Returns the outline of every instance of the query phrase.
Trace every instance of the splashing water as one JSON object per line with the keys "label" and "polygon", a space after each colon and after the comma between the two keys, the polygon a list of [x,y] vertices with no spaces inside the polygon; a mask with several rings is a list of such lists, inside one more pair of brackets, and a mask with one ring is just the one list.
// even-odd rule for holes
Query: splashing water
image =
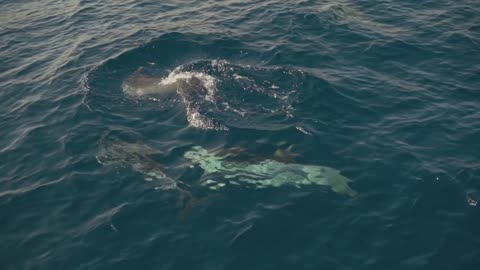
{"label": "splashing water", "polygon": [[254,126],[259,129],[271,128],[276,125],[281,125],[294,118],[294,105],[305,76],[302,71],[279,68],[263,68],[234,64],[224,60],[199,60],[178,67],[165,77],[161,78],[155,78],[138,75],[128,79],[123,85],[123,90],[127,95],[135,97],[163,95],[174,88],[186,107],[187,120],[191,126],[204,129],[227,130],[231,127],[243,128]]}

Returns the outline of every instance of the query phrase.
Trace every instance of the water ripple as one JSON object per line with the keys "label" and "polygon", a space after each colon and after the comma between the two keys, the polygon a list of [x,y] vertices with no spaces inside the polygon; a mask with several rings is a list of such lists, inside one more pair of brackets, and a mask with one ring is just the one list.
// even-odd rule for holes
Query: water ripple
{"label": "water ripple", "polygon": [[[479,9],[476,1],[331,1],[179,1],[38,1],[9,1],[2,3],[0,33],[0,183],[0,205],[1,269],[104,269],[117,268],[172,269],[194,267],[201,269],[294,269],[340,268],[351,269],[391,268],[398,269],[475,269],[479,256],[478,207],[468,205],[468,198],[480,200],[478,140],[480,136],[479,87],[480,52]],[[350,200],[321,188],[262,190],[256,191],[233,188],[212,194],[191,187],[202,172],[183,166],[182,153],[198,143],[207,147],[237,147],[268,156],[291,145],[302,163],[336,167],[355,181],[351,184],[360,194]],[[243,95],[247,100],[234,100],[242,83],[218,88],[231,110],[218,103],[187,99],[197,110],[231,128],[228,133],[190,127],[180,98],[138,99],[125,95],[121,85],[142,65],[147,75],[164,77],[177,67],[201,60],[226,60],[231,68],[245,71],[260,86],[271,90],[271,96]],[[97,142],[107,136],[130,142],[141,141],[165,154],[152,158],[166,167],[167,172],[186,182],[194,198],[186,210],[179,207],[180,193],[158,191],[136,172],[125,168],[106,170],[96,162]],[[286,79],[299,81],[294,95],[281,102],[265,104],[261,100],[276,101],[272,86],[293,86]],[[280,76],[274,70],[301,71],[302,75]],[[281,111],[276,118],[264,112],[268,109]],[[195,70],[213,73],[208,64]],[[253,124],[238,115],[252,114]]]}

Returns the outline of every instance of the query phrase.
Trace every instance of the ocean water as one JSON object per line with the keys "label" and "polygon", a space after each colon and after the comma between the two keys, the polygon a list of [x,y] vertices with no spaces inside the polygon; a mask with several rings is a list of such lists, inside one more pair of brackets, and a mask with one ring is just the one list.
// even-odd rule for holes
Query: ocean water
{"label": "ocean water", "polygon": [[[480,10],[479,1],[355,1],[351,0],[323,1],[135,1],[42,0],[0,2],[0,269],[443,269],[480,269],[480,205],[474,205],[480,198]],[[220,165],[226,170],[241,166],[237,183],[221,182],[231,176],[218,172],[213,179],[226,186],[205,186],[206,165],[193,162],[185,155],[197,147],[234,156]],[[341,173],[328,184],[299,185],[291,181],[308,165]],[[243,174],[271,176],[272,171],[286,183],[245,181]],[[353,192],[334,188],[344,178]],[[274,170],[263,168],[274,163]]]}

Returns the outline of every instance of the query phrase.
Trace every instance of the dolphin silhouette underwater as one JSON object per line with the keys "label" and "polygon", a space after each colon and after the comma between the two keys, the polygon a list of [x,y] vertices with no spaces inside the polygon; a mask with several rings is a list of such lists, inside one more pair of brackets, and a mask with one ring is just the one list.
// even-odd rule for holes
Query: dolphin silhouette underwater
{"label": "dolphin silhouette underwater", "polygon": [[[258,189],[273,187],[290,186],[298,188],[315,185],[328,186],[333,191],[355,197],[358,193],[349,186],[351,180],[341,174],[339,170],[324,166],[299,164],[294,160],[295,154],[287,154],[290,148],[281,151],[285,152],[280,157],[277,150],[271,157],[254,155],[250,153],[245,149],[236,147],[230,148],[208,150],[200,146],[194,146],[183,155],[188,161],[185,167],[199,166],[203,171],[199,184],[213,190],[218,190],[229,185],[251,187]],[[180,186],[188,186],[184,182],[170,178],[164,173],[164,167],[150,156],[159,152],[143,143],[127,143],[119,141],[107,141],[100,143],[97,159],[98,162],[105,166],[112,165],[119,165],[123,167],[129,167],[143,174],[147,181],[157,180],[159,189],[168,190],[177,189],[185,197],[192,198],[191,193]]]}
{"label": "dolphin silhouette underwater", "polygon": [[111,166],[130,167],[134,170],[143,174],[146,181],[158,180],[159,185],[158,188],[166,190],[169,189],[173,189],[177,188],[177,184],[175,180],[167,176],[164,172],[164,168],[161,164],[154,160],[151,156],[159,153],[160,152],[140,142],[134,143],[129,143],[115,140],[111,141],[102,141],[98,142],[99,146],[96,158],[99,163],[105,166]]}
{"label": "dolphin silhouette underwater", "polygon": [[[214,151],[210,151],[200,146],[194,146],[183,155],[188,159],[191,160],[192,164],[200,166],[204,171],[200,181],[201,185],[206,186],[211,189],[216,190],[220,189],[228,185],[242,185],[259,189],[271,187],[292,186],[299,188],[303,186],[315,185],[328,186],[335,192],[349,195],[353,197],[358,193],[347,184],[353,181],[340,174],[339,170],[330,167],[315,165],[308,165],[296,163],[292,163],[293,155],[284,153],[280,155],[277,150],[272,158],[265,158],[257,159],[253,162],[246,160],[239,160],[235,161],[229,153]],[[286,157],[288,158],[289,163],[284,162]]]}
{"label": "dolphin silhouette underwater", "polygon": [[164,171],[164,166],[152,158],[152,155],[162,154],[157,150],[152,148],[141,142],[129,143],[116,140],[106,141],[102,139],[99,143],[98,152],[96,156],[97,161],[104,166],[113,166],[128,167],[138,172],[143,174],[146,181],[155,181],[157,185],[155,189],[166,190],[177,190],[179,194],[177,205],[181,208],[180,217],[183,218],[193,209],[199,205],[204,200],[193,196],[191,192],[185,188],[187,186],[181,181],[175,180],[166,175]]}

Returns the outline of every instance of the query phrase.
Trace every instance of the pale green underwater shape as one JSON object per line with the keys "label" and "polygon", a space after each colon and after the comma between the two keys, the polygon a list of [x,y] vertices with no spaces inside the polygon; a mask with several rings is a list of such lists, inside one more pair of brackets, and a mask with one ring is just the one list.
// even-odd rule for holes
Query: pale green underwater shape
{"label": "pale green underwater shape", "polygon": [[239,162],[226,160],[225,157],[209,151],[200,146],[195,146],[184,154],[185,158],[191,160],[193,164],[197,164],[205,171],[201,179],[201,184],[206,186],[211,189],[216,190],[220,189],[228,185],[234,185],[245,184],[259,189],[261,188],[287,186],[293,186],[299,188],[303,186],[316,185],[329,186],[334,192],[346,194],[350,196],[356,196],[358,193],[347,185],[351,180],[340,174],[340,171],[329,167],[314,165],[307,165],[292,163],[284,163],[271,159],[266,159],[260,162],[252,163],[245,161]]}
{"label": "pale green underwater shape", "polygon": [[[290,162],[286,163],[274,159],[246,160],[231,158],[239,154],[234,151],[230,153],[228,148],[223,151],[209,151],[200,146],[194,146],[183,155],[193,164],[199,165],[204,171],[199,184],[214,190],[218,190],[228,186],[248,186],[258,189],[270,187],[293,186],[298,188],[309,185],[329,186],[335,192],[354,196],[358,193],[350,188],[348,184],[351,180],[340,174],[338,170],[324,166],[299,164]],[[165,174],[163,166],[149,156],[160,152],[142,143],[129,143],[118,141],[100,141],[97,161],[103,165],[113,165],[131,168],[143,174],[146,181],[157,180],[160,189],[178,189],[185,192],[179,188],[176,181]]]}

